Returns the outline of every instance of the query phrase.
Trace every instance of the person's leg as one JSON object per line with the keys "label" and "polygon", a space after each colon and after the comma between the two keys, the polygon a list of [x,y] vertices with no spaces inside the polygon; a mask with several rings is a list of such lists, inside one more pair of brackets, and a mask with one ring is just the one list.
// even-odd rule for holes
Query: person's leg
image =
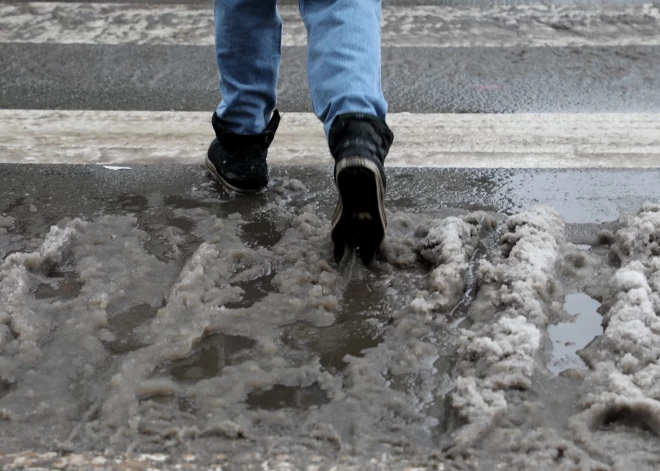
{"label": "person's leg", "polygon": [[216,53],[220,77],[221,102],[214,113],[211,122],[216,135],[208,150],[206,165],[212,176],[228,189],[240,193],[251,193],[260,191],[266,188],[268,181],[267,152],[279,124],[279,113],[274,109],[276,104],[276,89],[281,51],[281,39],[282,23],[275,0],[214,0]]}
{"label": "person's leg", "polygon": [[384,119],[387,111],[387,104],[381,91],[381,47],[380,40],[381,0],[299,0],[300,11],[308,33],[307,60],[307,72],[314,112],[324,124],[326,135],[328,135],[334,118],[341,114],[350,113],[362,113]]}
{"label": "person's leg", "polygon": [[380,36],[381,0],[299,0],[300,10],[308,32],[308,52],[307,56],[308,78],[315,115],[323,122],[331,153],[335,161],[334,179],[339,193],[339,199],[332,222],[332,238],[337,260],[342,258],[346,245],[355,247],[365,264],[370,262],[384,237],[387,223],[384,204],[385,186],[384,162],[394,136],[385,122],[387,105],[382,93],[380,71],[381,67]]}
{"label": "person's leg", "polygon": [[217,116],[230,131],[240,134],[258,134],[264,131],[276,104],[276,92],[281,52],[282,21],[278,11],[276,0],[214,0],[216,57],[220,74],[220,88],[222,99],[216,111]]}

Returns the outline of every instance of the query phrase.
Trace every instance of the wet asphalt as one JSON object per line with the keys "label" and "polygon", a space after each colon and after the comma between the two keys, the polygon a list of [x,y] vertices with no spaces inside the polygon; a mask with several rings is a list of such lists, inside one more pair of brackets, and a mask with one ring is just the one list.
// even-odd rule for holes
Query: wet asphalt
{"label": "wet asphalt", "polygon": [[[382,87],[391,112],[434,113],[600,112],[660,112],[660,47],[646,46],[625,47],[451,48],[383,47]],[[22,44],[0,44],[3,69],[0,91],[0,108],[209,111],[214,109],[220,99],[217,81],[217,67],[212,46],[154,46],[140,45]],[[304,47],[283,47],[277,106],[283,111],[312,112],[306,76]]]}
{"label": "wet asphalt", "polygon": [[[64,217],[88,218],[100,214],[136,214],[159,205],[181,208],[203,207],[221,216],[239,213],[248,220],[267,204],[291,204],[301,207],[310,203],[318,204],[321,211],[330,217],[336,198],[330,167],[275,167],[271,169],[271,190],[285,177],[299,179],[308,189],[294,201],[283,201],[278,191],[269,191],[253,197],[237,197],[227,192],[210,178],[202,165],[136,165],[124,170],[112,170],[97,165],[26,165],[0,164],[0,187],[2,191],[0,213],[13,217],[18,221],[20,233],[29,238],[42,234]],[[636,212],[645,200],[660,200],[660,173],[655,169],[629,170],[555,169],[428,169],[394,168],[388,171],[387,205],[389,210],[434,213],[450,210],[482,210],[509,215],[540,204],[555,207],[576,234],[575,243],[581,243],[579,237],[586,229],[592,236],[624,213]]]}

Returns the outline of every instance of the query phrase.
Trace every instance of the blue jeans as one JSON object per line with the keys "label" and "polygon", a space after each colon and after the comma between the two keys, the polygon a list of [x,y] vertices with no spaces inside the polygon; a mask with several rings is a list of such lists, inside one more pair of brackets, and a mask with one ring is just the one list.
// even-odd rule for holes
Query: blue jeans
{"label": "blue jeans", "polygon": [[[385,119],[387,105],[381,90],[381,59],[380,38],[381,0],[299,0],[299,9],[308,33],[307,54],[307,72],[313,108],[316,115],[323,123],[327,136],[334,117],[345,113],[363,113]],[[222,99],[216,111],[217,115],[230,130],[240,134],[257,134],[263,132],[276,105],[276,91],[281,53],[282,21],[277,8],[277,0],[214,0],[216,53],[220,76],[220,88]]]}

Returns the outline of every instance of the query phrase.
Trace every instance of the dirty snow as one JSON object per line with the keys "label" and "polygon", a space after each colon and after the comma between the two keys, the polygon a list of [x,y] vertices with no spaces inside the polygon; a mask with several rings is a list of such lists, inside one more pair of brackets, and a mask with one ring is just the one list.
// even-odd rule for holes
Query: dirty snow
{"label": "dirty snow", "polygon": [[[654,312],[660,307],[660,206],[647,203],[637,215],[623,217],[606,233],[590,241],[588,252],[567,242],[566,224],[554,209],[540,206],[510,217],[479,212],[448,215],[393,212],[380,258],[368,270],[350,256],[337,265],[332,258],[328,219],[314,204],[264,206],[256,221],[238,215],[218,216],[205,207],[178,208],[148,224],[131,213],[62,220],[45,234],[33,251],[11,251],[0,263],[0,434],[7,451],[35,448],[120,455],[171,453],[204,464],[219,458],[256,465],[277,456],[294,467],[313,458],[323,464],[339,454],[357,467],[355,460],[386,456],[391,463],[417,456],[420,466],[442,463],[445,469],[653,469],[660,458],[657,442],[660,431],[660,340],[660,325]],[[565,296],[582,291],[602,302],[604,333],[579,352],[589,370],[569,369],[556,376],[551,370],[550,326],[573,319],[564,309]],[[285,201],[306,193],[302,182],[285,180],[276,188]],[[16,222],[4,216],[5,237],[14,233]]]}
{"label": "dirty snow", "polygon": [[660,275],[660,247],[657,240],[660,235],[660,205],[647,203],[637,215],[621,218],[622,227],[615,233],[611,249],[621,262],[621,266],[611,279],[607,303],[610,307],[604,317],[606,328],[599,342],[584,353],[591,369],[582,388],[581,405],[586,409],[572,420],[571,426],[584,442],[586,449],[595,454],[606,456],[615,469],[650,469],[658,464],[657,443],[660,433],[660,367],[657,360],[660,356],[660,321],[656,315],[660,306],[658,294]]}
{"label": "dirty snow", "polygon": [[491,261],[484,262],[479,271],[479,283],[481,287],[470,314],[475,323],[460,333],[457,370],[456,389],[452,394],[452,401],[458,417],[467,422],[455,435],[456,446],[464,447],[475,443],[507,409],[507,394],[510,390],[529,389],[537,364],[537,358],[541,344],[541,333],[548,322],[548,309],[556,309],[556,304],[561,295],[557,286],[557,265],[565,242],[564,223],[556,212],[549,208],[538,208],[509,218],[506,224],[507,228],[500,240],[499,250],[494,253]]}

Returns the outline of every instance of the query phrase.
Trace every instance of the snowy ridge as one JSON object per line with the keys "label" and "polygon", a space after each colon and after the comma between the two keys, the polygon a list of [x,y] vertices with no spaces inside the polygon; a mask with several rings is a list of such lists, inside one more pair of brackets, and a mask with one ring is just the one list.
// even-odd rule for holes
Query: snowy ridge
{"label": "snowy ridge", "polygon": [[552,307],[556,292],[557,267],[565,241],[564,222],[554,209],[541,207],[510,217],[507,222],[507,230],[500,239],[500,252],[492,262],[485,262],[480,266],[478,275],[480,291],[471,308],[470,316],[475,322],[471,328],[462,330],[459,342],[459,360],[455,372],[455,389],[450,396],[458,417],[466,423],[456,431],[453,444],[462,448],[475,442],[492,426],[497,417],[507,409],[507,391],[530,388],[541,343],[541,333],[547,323],[548,309]]}
{"label": "snowy ridge", "polygon": [[430,263],[435,267],[431,273],[428,287],[428,291],[422,291],[410,305],[413,310],[421,313],[440,312],[446,312],[458,302],[466,289],[467,273],[470,259],[475,250],[480,232],[485,229],[495,229],[496,221],[485,213],[474,213],[464,218],[450,217],[445,219],[437,226],[433,227],[421,242],[419,250],[423,259]]}
{"label": "snowy ridge", "polygon": [[[15,339],[0,352],[0,378],[22,386],[8,395],[12,402],[11,419],[20,422],[42,415],[58,420],[80,413],[74,398],[77,390],[95,389],[94,381],[105,382],[107,356],[106,345],[117,341],[116,336],[109,328],[112,320],[108,311],[110,307],[120,312],[134,305],[156,305],[161,299],[154,288],[168,279],[173,269],[143,250],[146,234],[137,228],[135,217],[101,216],[93,221],[67,220],[52,228],[38,251],[31,253],[18,253],[8,256],[0,271],[4,276],[0,306],[11,315],[10,323]],[[70,290],[69,294],[54,301],[40,299],[39,288]],[[94,414],[100,404],[92,403],[84,416]],[[60,375],[62,368],[69,372],[71,379]],[[74,438],[81,430],[77,427],[70,438]],[[43,388],[43,382],[47,382],[50,388]],[[122,339],[125,343],[131,336]],[[53,332],[58,334],[49,339]]]}
{"label": "snowy ridge", "polygon": [[[160,310],[145,334],[151,345],[129,354],[112,380],[110,393],[103,403],[101,425],[113,424],[120,428],[115,440],[122,440],[124,433],[150,435],[164,441],[172,434],[179,436],[219,437],[230,439],[245,437],[263,438],[258,425],[282,420],[276,412],[249,410],[246,401],[250,393],[275,387],[316,387],[329,398],[338,399],[342,395],[339,380],[322,369],[318,361],[301,362],[280,342],[281,327],[301,320],[317,327],[332,325],[336,314],[339,285],[333,270],[324,259],[329,256],[328,223],[315,215],[315,209],[308,205],[293,216],[281,240],[275,247],[251,249],[238,238],[242,221],[238,214],[227,219],[209,218],[208,213],[200,212],[200,225],[205,225],[200,234],[206,239],[191,257],[168,295],[166,306]],[[189,357],[200,340],[212,333],[242,339],[254,347],[247,360],[224,368],[223,374],[188,385],[173,380],[157,368]],[[148,399],[154,396],[176,398],[192,397],[202,410],[206,411],[205,418],[188,427],[175,427],[163,431],[160,412]],[[250,306],[229,308],[225,306],[241,300],[243,291],[237,284],[269,276],[276,268],[276,273],[270,282],[272,292],[264,299]],[[309,430],[299,430],[296,434],[332,437],[336,434],[326,426],[310,419]],[[282,192],[295,193],[305,188],[299,182],[289,180]],[[140,422],[132,418],[136,415],[144,417]]]}
{"label": "snowy ridge", "polygon": [[[660,41],[657,31],[660,14],[657,7],[649,4],[643,6],[585,9],[538,5],[522,6],[499,6],[488,8],[436,6],[418,6],[414,7],[384,6],[382,16],[382,42],[384,47],[510,47],[515,46],[534,47],[658,45]],[[208,6],[182,5],[141,5],[102,3],[32,2],[0,5],[0,42],[30,43],[177,45],[211,46],[214,42],[213,29],[213,10]],[[283,21],[282,45],[286,47],[305,47],[307,40],[307,33],[296,6],[284,5],[278,8]]]}
{"label": "snowy ridge", "polygon": [[38,344],[48,332],[51,323],[43,312],[35,312],[30,305],[30,287],[29,272],[46,272],[61,261],[84,223],[77,219],[67,224],[63,229],[56,226],[52,226],[44,241],[37,251],[29,253],[14,253],[6,257],[0,266],[0,378],[15,380],[15,373],[17,369],[33,364],[40,359],[41,353]]}
{"label": "snowy ridge", "polygon": [[[621,267],[611,279],[611,306],[604,317],[605,329],[597,348],[589,349],[588,354],[591,370],[585,381],[581,404],[586,410],[572,420],[572,427],[578,435],[588,437],[585,441],[592,452],[598,452],[598,448],[591,443],[592,435],[610,423],[626,422],[642,430],[646,429],[654,436],[653,443],[660,435],[660,345],[660,320],[656,314],[660,309],[660,204],[646,203],[637,215],[624,218],[622,228],[617,231],[612,249],[622,261]],[[645,449],[639,437],[636,441],[639,450]],[[632,462],[618,464],[631,466]],[[617,445],[625,447],[625,443]]]}

